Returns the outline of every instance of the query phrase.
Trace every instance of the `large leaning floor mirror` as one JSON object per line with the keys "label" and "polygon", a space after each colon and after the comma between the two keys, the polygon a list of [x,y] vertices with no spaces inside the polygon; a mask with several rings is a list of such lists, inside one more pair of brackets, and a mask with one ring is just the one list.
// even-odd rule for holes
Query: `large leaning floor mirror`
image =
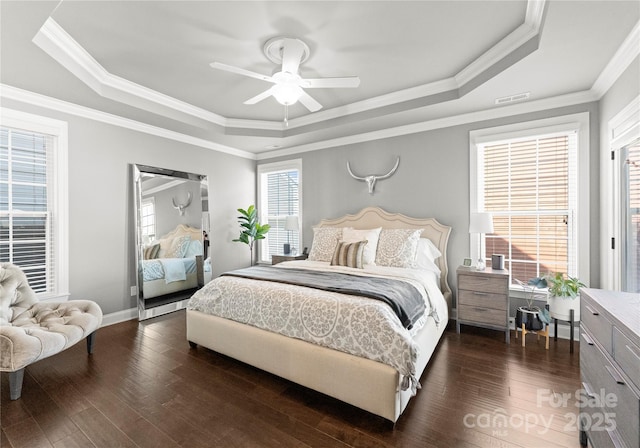
{"label": "large leaning floor mirror", "polygon": [[135,262],[137,269],[138,311],[140,320],[146,319],[185,308],[191,295],[211,279],[211,265],[208,236],[209,230],[208,183],[207,176],[136,164],[132,165],[135,200],[135,229],[136,239]]}

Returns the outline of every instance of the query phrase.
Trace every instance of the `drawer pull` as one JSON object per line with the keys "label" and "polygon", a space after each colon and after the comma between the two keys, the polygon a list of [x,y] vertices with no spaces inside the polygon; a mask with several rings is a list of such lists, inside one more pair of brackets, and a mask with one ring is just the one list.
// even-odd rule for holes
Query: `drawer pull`
{"label": "drawer pull", "polygon": [[613,444],[615,448],[624,448],[626,445],[620,440],[618,432],[616,430],[609,428],[605,429],[608,433]]}
{"label": "drawer pull", "polygon": [[600,314],[599,311],[593,309],[587,305],[585,305],[585,307],[592,315],[597,316]]}
{"label": "drawer pull", "polygon": [[582,331],[581,336],[585,341],[588,345],[593,346],[594,344],[593,340],[583,332]]}
{"label": "drawer pull", "polygon": [[630,351],[639,361],[640,359],[640,354],[637,353],[634,348],[630,346],[625,344],[626,349]]}
{"label": "drawer pull", "polygon": [[588,383],[582,382],[582,385],[584,390],[586,394],[589,398],[594,398],[596,397],[595,393],[591,390],[591,388]]}
{"label": "drawer pull", "polygon": [[488,294],[486,293],[474,291],[473,294],[479,296],[487,296]]}
{"label": "drawer pull", "polygon": [[617,384],[621,384],[622,385],[626,384],[624,380],[618,373],[615,369],[608,365],[605,365],[606,370],[608,371],[611,376],[616,382]]}

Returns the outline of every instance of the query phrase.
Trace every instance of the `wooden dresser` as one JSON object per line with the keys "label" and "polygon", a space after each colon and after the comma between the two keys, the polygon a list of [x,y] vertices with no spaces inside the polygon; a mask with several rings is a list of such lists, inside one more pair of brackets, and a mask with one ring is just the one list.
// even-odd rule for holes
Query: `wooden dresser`
{"label": "wooden dresser", "polygon": [[638,448],[640,443],[640,295],[586,288],[581,291],[580,360],[582,386],[586,396],[581,402],[580,416],[581,442],[586,444],[586,436],[594,448],[609,447],[623,447]]}
{"label": "wooden dresser", "polygon": [[460,324],[466,324],[500,330],[505,332],[505,339],[508,344],[510,340],[509,321],[509,272],[505,270],[494,270],[490,268],[480,271],[470,268],[461,267],[456,270],[458,287],[457,302],[457,313],[456,330],[460,334]]}

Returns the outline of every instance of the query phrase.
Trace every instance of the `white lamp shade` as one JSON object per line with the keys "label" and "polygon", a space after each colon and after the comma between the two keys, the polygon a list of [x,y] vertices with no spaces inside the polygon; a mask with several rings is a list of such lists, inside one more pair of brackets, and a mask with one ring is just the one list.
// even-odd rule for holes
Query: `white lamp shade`
{"label": "white lamp shade", "polygon": [[298,216],[293,215],[291,216],[286,216],[285,221],[285,230],[288,231],[295,231],[299,230],[299,227]]}
{"label": "white lamp shade", "polygon": [[494,231],[492,214],[484,212],[482,213],[471,213],[470,220],[469,233],[477,233],[482,234],[493,233]]}

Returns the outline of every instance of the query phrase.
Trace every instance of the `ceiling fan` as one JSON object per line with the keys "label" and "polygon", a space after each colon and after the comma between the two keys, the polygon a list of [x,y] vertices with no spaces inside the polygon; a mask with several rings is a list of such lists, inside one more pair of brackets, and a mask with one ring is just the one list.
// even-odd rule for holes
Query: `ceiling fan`
{"label": "ceiling fan", "polygon": [[321,104],[308,94],[304,89],[315,88],[354,88],[359,86],[360,80],[358,76],[326,78],[302,78],[298,73],[300,65],[308,59],[310,51],[308,46],[300,39],[284,37],[276,37],[266,42],[263,49],[265,56],[271,61],[277,64],[282,64],[280,70],[274,72],[271,76],[258,73],[252,71],[218,62],[211,62],[210,67],[266,81],[275,84],[267,90],[247,100],[244,104],[256,104],[272,95],[278,102],[286,107],[300,101],[309,111],[314,112],[322,108]]}

